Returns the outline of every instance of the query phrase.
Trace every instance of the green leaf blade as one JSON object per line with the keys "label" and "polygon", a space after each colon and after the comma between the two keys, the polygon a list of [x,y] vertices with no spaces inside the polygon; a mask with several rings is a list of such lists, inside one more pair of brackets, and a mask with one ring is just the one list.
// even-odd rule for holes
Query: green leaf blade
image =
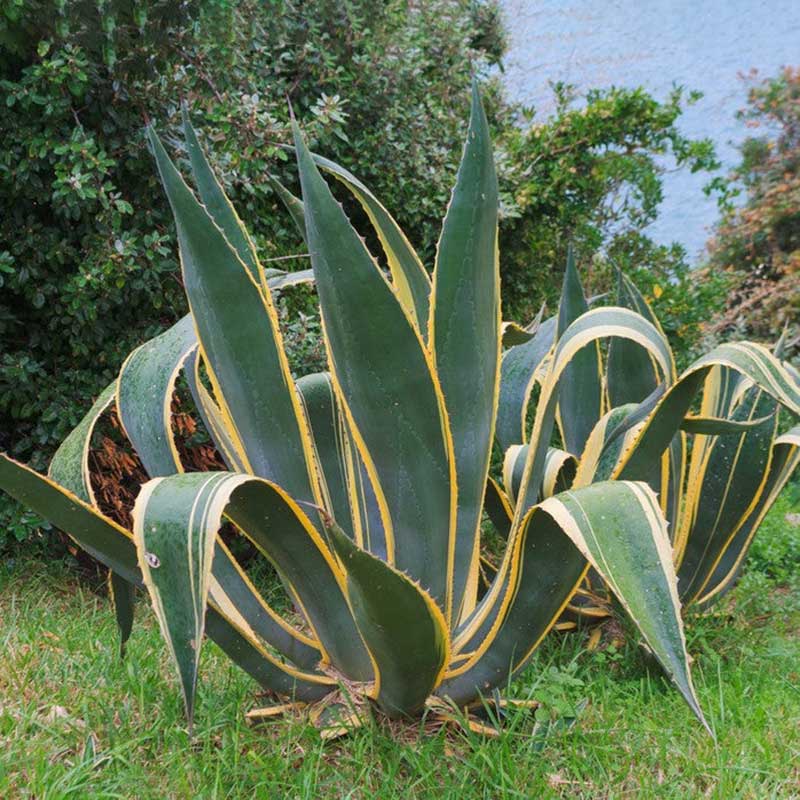
{"label": "green leaf blade", "polygon": [[427,594],[407,577],[355,545],[335,524],[330,528],[333,544],[347,572],[348,596],[356,622],[375,663],[376,679],[375,696],[384,711],[391,717],[407,716],[418,712],[439,682],[449,657],[449,641],[446,621],[440,609]]}
{"label": "green leaf blade", "polygon": [[431,326],[429,336],[450,422],[453,439],[458,486],[458,509],[454,569],[453,604],[457,612],[465,601],[469,612],[474,606],[474,579],[478,566],[478,531],[495,427],[499,389],[501,338],[500,283],[498,252],[498,191],[490,133],[476,85],[473,81],[471,114],[466,143],[438,245],[433,281]]}
{"label": "green leaf blade", "polygon": [[183,470],[172,433],[171,408],[175,384],[179,371],[198,345],[192,316],[188,314],[168,330],[134,350],[126,360],[120,372],[117,391],[117,405],[121,423],[150,477],[167,476]]}
{"label": "green leaf blade", "polygon": [[203,355],[213,379],[218,400],[231,422],[247,460],[248,471],[278,483],[295,497],[316,504],[311,445],[289,370],[272,301],[246,267],[221,230],[198,202],[175,168],[152,129],[150,137],[163,183],[176,219],[184,282]]}
{"label": "green leaf blade", "polygon": [[[453,479],[452,449],[440,391],[427,351],[411,319],[330,192],[295,126],[295,142],[303,194],[309,246],[318,291],[331,374],[352,434],[372,480],[381,510],[390,563],[417,579],[446,610],[451,604],[452,532],[454,525],[455,487]],[[387,334],[391,336],[392,346],[386,347]]]}
{"label": "green leaf blade", "polygon": [[[578,353],[564,371],[559,392],[559,416],[565,449],[577,457],[581,455],[589,435],[602,414],[602,369],[599,347],[594,341]],[[559,309],[556,338],[560,339],[570,325],[589,310],[575,264],[574,253],[569,249]]]}

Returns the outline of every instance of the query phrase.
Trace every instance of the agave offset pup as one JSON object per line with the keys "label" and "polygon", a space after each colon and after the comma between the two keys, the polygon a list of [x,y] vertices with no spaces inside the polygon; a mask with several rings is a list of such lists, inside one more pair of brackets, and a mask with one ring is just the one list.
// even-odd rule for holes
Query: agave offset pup
{"label": "agave offset pup", "polygon": [[[668,346],[656,324],[630,308],[586,309],[573,264],[568,268],[562,305],[549,342],[501,322],[497,235],[497,187],[487,120],[474,87],[468,137],[430,276],[392,217],[361,182],[337,165],[310,154],[295,124],[295,146],[303,200],[277,187],[306,238],[319,300],[330,371],[292,380],[271,296],[279,284],[309,276],[274,275],[263,269],[247,233],[211,171],[187,120],[185,134],[197,195],[187,186],[152,130],[149,138],[175,216],[189,316],[135,352],[56,455],[47,478],[8,458],[0,458],[0,487],[37,510],[110,568],[123,640],[130,630],[133,586],[145,586],[180,677],[187,713],[192,718],[202,642],[206,634],[263,687],[294,702],[317,703],[345,686],[350,698],[393,717],[482,707],[522,669],[593,568],[613,591],[697,717],[703,718],[692,687],[666,519],[659,501],[665,457],[703,380],[721,364],[798,413],[800,392],[778,360],[756,345],[722,346],[677,379]],[[87,456],[94,423],[112,403],[151,480],[138,493],[130,532],[100,513],[92,493]],[[625,416],[637,424],[615,438],[600,433],[605,401],[584,390],[586,364],[595,366],[600,339],[624,342],[657,373],[663,390]],[[170,410],[177,375],[184,370],[201,416],[229,471],[185,474],[172,433]],[[218,534],[224,518],[272,561],[295,606],[297,617],[283,617],[262,598]],[[488,478],[493,441],[503,442],[515,416],[522,427],[534,377],[541,382],[533,428],[509,471],[509,493]],[[341,181],[363,207],[381,244],[388,277],[335,200],[319,169]],[[484,508],[507,543],[499,564],[484,559],[481,534]],[[534,370],[518,348],[500,358],[504,340],[544,352]],[[605,466],[612,444],[626,443],[611,472]],[[563,448],[550,447],[557,429]]]}

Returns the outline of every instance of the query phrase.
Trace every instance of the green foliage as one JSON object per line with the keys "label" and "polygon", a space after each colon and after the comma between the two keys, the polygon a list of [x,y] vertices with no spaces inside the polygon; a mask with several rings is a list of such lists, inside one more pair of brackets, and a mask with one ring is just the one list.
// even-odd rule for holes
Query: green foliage
{"label": "green foliage", "polygon": [[[619,265],[646,273],[652,267],[661,282],[684,276],[689,269],[683,252],[656,247],[641,234],[644,227],[655,219],[662,196],[662,176],[669,157],[677,167],[699,172],[717,167],[711,141],[690,139],[681,133],[677,122],[683,108],[697,97],[678,88],[666,100],[658,101],[642,89],[616,88],[592,91],[580,99],[570,85],[554,84],[555,108],[551,117],[536,120],[533,108],[519,111],[521,126],[501,133],[499,163],[505,218],[501,238],[506,316],[530,320],[543,300],[558,302],[553,277],[562,273],[568,243],[572,243],[580,261],[585,262],[603,247],[625,261]],[[609,287],[589,274],[590,292],[605,291]],[[684,324],[693,327],[693,319]]]}
{"label": "green foliage", "polygon": [[464,86],[471,65],[497,59],[468,46],[476,37],[493,36],[494,17],[470,13],[474,3],[433,1],[409,15],[404,3],[320,2],[297,10],[282,3],[148,2],[132,12],[128,3],[70,3],[42,0],[21,5],[5,2],[0,16],[5,47],[0,99],[8,114],[0,136],[0,194],[8,211],[0,224],[0,278],[3,290],[0,324],[4,345],[0,365],[0,429],[15,436],[0,443],[39,466],[79,418],[76,398],[95,394],[111,377],[135,342],[174,321],[185,309],[176,271],[171,220],[155,182],[141,131],[147,116],[176,116],[175,98],[188,97],[214,147],[219,169],[244,218],[250,220],[264,260],[300,250],[296,235],[279,213],[266,175],[287,159],[288,121],[285,98],[289,96],[311,142],[346,163],[354,152],[376,152],[375,164],[391,164],[393,169],[364,175],[379,189],[389,187],[408,227],[421,232],[445,201],[464,126],[449,95],[451,84]]}
{"label": "green foliage", "polygon": [[768,576],[774,581],[785,583],[797,579],[800,568],[800,484],[789,484],[786,494],[777,501],[772,512],[765,520],[750,552],[748,564],[751,569]]}
{"label": "green foliage", "polygon": [[[379,798],[383,800],[418,800],[534,797],[585,800],[626,795],[673,800],[701,797],[753,799],[791,797],[796,791],[797,687],[792,678],[800,661],[800,614],[790,595],[772,585],[739,586],[725,606],[723,619],[713,616],[694,618],[688,630],[699,694],[715,729],[715,741],[692,725],[688,709],[646,668],[635,640],[616,650],[619,660],[601,659],[605,645],[586,653],[584,634],[549,636],[515,686],[515,694],[536,699],[546,693],[550,708],[568,711],[584,698],[589,702],[572,727],[535,739],[545,727],[526,709],[511,711],[494,739],[416,724],[405,729],[402,737],[392,736],[394,726],[370,725],[331,745],[299,716],[277,725],[249,725],[241,711],[252,706],[256,684],[213,645],[206,647],[194,739],[190,747],[157,624],[151,614],[140,613],[125,662],[118,658],[114,616],[105,599],[89,592],[61,563],[20,558],[11,570],[0,567],[0,638],[4,643],[5,680],[0,683],[0,735],[7,739],[0,753],[0,797],[135,797],[139,800],[198,797]],[[577,677],[584,685],[567,685],[560,675]]]}
{"label": "green foliage", "polygon": [[[126,354],[139,342],[175,322],[186,309],[177,270],[172,219],[153,173],[142,130],[150,116],[177,125],[180,98],[189,99],[213,148],[217,167],[241,214],[249,221],[263,260],[303,252],[295,231],[280,212],[267,175],[286,171],[288,132],[287,96],[313,145],[349,165],[363,152],[375,153],[375,169],[361,171],[402,213],[403,222],[421,239],[434,240],[433,223],[446,203],[464,132],[460,96],[452,87],[466,87],[470,72],[500,58],[504,40],[492,5],[472,0],[428,0],[410,12],[407,3],[327,0],[288,5],[282,0],[230,2],[149,0],[143,3],[48,0],[3,0],[0,6],[0,105],[4,110],[0,144],[0,316],[0,447],[42,469],[56,446],[81,418],[82,398],[96,395],[114,376]],[[295,329],[300,362],[320,363],[307,353],[316,321],[306,330]]]}
{"label": "green foliage", "polygon": [[613,291],[613,267],[620,268],[645,295],[672,346],[679,370],[684,368],[700,355],[706,342],[708,321],[723,308],[731,283],[729,276],[712,270],[700,271],[688,262],[685,251],[680,244],[658,245],[636,230],[614,236],[607,249],[593,259],[590,267],[593,292]]}
{"label": "green foliage", "polygon": [[718,316],[710,330],[717,335],[744,334],[767,340],[776,338],[788,326],[786,345],[790,353],[800,353],[800,329],[796,323],[800,311],[800,148],[800,68],[786,67],[779,75],[758,81],[752,74],[747,107],[737,115],[753,132],[741,146],[741,162],[725,180],[713,181],[708,190],[717,192],[723,215],[710,246],[709,270],[728,273],[736,283],[723,313]]}
{"label": "green foliage", "polygon": [[36,514],[29,511],[21,504],[5,496],[0,504],[0,553],[11,552],[16,549],[15,545],[24,542],[31,543],[39,538],[42,530],[49,528],[49,524]]}

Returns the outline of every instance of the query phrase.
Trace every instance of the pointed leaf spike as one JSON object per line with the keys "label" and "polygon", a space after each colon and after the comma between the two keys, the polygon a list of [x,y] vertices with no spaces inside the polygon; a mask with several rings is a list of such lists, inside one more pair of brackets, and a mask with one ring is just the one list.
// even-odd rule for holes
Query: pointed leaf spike
{"label": "pointed leaf spike", "polygon": [[410,715],[420,710],[430,694],[440,682],[449,659],[449,639],[446,621],[442,612],[429,595],[409,578],[360,548],[331,520],[328,529],[335,549],[346,571],[348,597],[356,622],[373,660],[376,678],[373,694],[385,712],[392,717]]}
{"label": "pointed leaf spike", "polygon": [[238,216],[232,204],[225,194],[223,187],[215,175],[200,144],[190,120],[187,108],[184,103],[182,110],[184,134],[194,179],[201,200],[207,212],[222,230],[231,246],[235,249],[239,257],[247,267],[256,282],[262,283],[262,276],[254,245],[242,221]]}
{"label": "pointed leaf spike", "polygon": [[[420,582],[447,613],[452,606],[452,537],[455,527],[456,488],[450,431],[442,394],[432,360],[412,319],[324,181],[294,122],[295,144],[302,189],[309,250],[315,275],[331,378],[349,429],[375,491],[385,537],[387,561]],[[391,332],[391,347],[386,347],[386,332]]]}
{"label": "pointed leaf spike", "polygon": [[[209,594],[216,533],[224,506],[213,502],[214,494],[227,477],[228,473],[210,473],[198,494],[192,476],[166,482],[158,478],[144,485],[137,499],[134,511],[134,536],[140,568],[165,640],[178,670],[190,731],[193,720],[198,670],[202,641],[205,629],[205,613]],[[180,514],[173,513],[175,508],[185,504],[182,494],[190,498],[193,507],[204,512],[187,520]]]}
{"label": "pointed leaf spike", "polygon": [[[602,415],[602,393],[600,346],[595,342],[584,348],[565,371],[560,381],[559,402],[559,419],[565,449],[577,457],[582,454],[585,444],[594,426]],[[557,335],[556,340],[560,339],[571,323],[587,311],[589,307],[585,297],[576,266],[572,245],[568,249],[567,261],[558,316]]]}
{"label": "pointed leaf spike", "polygon": [[489,127],[477,86],[473,80],[471,115],[463,154],[438,245],[434,272],[429,342],[442,388],[453,437],[458,487],[458,516],[454,547],[452,579],[455,617],[472,611],[475,605],[479,562],[479,530],[483,500],[496,422],[500,380],[501,327],[498,245],[498,188]]}

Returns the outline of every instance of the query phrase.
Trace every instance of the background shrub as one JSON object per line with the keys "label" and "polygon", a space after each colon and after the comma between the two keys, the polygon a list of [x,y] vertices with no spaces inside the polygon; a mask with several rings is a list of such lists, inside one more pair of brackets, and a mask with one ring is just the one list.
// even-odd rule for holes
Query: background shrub
{"label": "background shrub", "polygon": [[726,179],[713,182],[711,188],[717,191],[723,215],[710,246],[709,266],[713,270],[729,273],[735,283],[735,288],[711,330],[719,335],[742,335],[774,341],[788,325],[787,345],[790,353],[800,354],[800,196],[800,68],[788,67],[778,75],[761,80],[752,74],[747,106],[737,116],[755,132],[741,146],[741,162]]}
{"label": "background shrub", "polygon": [[[546,121],[505,101],[498,76],[506,38],[495,0],[387,0],[307,0],[301,4],[282,0],[148,0],[134,4],[119,0],[0,0],[0,200],[7,211],[0,220],[0,448],[40,469],[134,346],[173,323],[185,310],[170,214],[142,135],[145,121],[154,120],[166,141],[180,153],[180,100],[185,99],[229,194],[254,235],[263,260],[300,256],[277,265],[304,268],[303,246],[266,180],[272,172],[297,189],[289,143],[287,97],[313,147],[352,169],[386,202],[430,267],[465,134],[468,84],[473,71],[481,78],[497,150],[504,211],[501,229],[506,316],[526,321],[558,288],[568,240],[573,239],[584,264],[591,258],[592,288],[609,288],[612,259],[638,274],[665,321],[689,351],[709,298],[687,278],[688,264],[680,248],[657,247],[641,231],[657,212],[665,153],[688,169],[713,167],[712,146],[680,136],[675,124],[688,97],[678,91],[661,103],[639,89],[598,91],[579,99],[568,86],[556,86],[556,112]],[[313,291],[294,290],[280,301],[294,371],[307,372],[323,366]],[[0,497],[0,546],[31,536],[38,521]],[[360,211],[347,204],[357,226]],[[592,255],[605,243],[604,256]]]}

